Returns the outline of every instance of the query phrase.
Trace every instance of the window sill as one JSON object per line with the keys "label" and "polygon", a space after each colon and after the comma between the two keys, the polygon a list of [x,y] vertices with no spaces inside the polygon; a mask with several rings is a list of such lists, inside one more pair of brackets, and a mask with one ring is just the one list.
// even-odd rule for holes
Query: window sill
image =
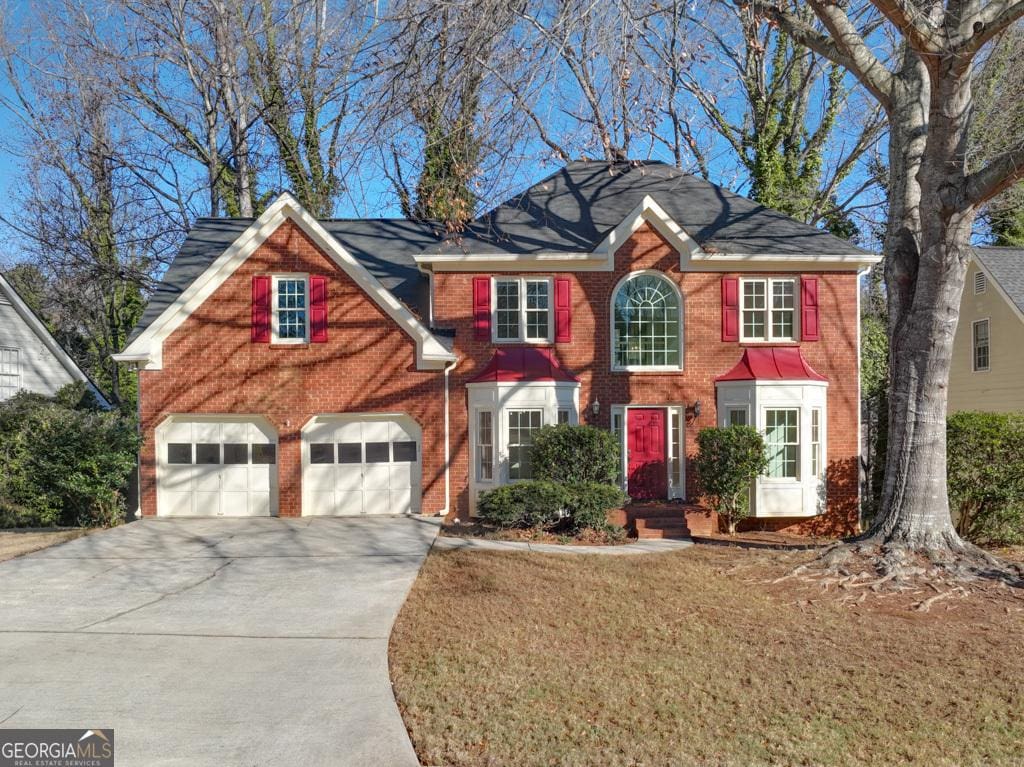
{"label": "window sill", "polygon": [[272,341],[269,346],[273,349],[300,349],[309,347],[311,345],[309,341],[291,342],[284,342],[280,341],[274,342]]}
{"label": "window sill", "polygon": [[802,341],[789,339],[790,340],[740,340],[738,344],[742,347],[797,347],[801,345]]}
{"label": "window sill", "polygon": [[527,340],[505,339],[496,339],[492,338],[491,344],[505,346],[515,345],[526,346],[553,346],[555,341],[549,340]]}
{"label": "window sill", "polygon": [[616,373],[637,375],[635,374],[651,374],[660,375],[683,374],[685,368],[670,366],[656,366],[644,367],[628,366],[626,367],[612,367],[611,372]]}

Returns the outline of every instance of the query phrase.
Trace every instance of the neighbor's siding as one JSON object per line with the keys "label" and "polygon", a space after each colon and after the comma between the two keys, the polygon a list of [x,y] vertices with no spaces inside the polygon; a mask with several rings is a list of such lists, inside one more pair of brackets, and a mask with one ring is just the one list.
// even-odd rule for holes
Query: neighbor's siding
{"label": "neighbor's siding", "polygon": [[[170,414],[248,414],[266,417],[278,431],[279,516],[301,516],[301,429],[314,415],[342,413],[407,413],[422,426],[423,513],[437,513],[444,505],[443,426],[443,378],[438,371],[416,371],[415,342],[389,317],[296,226],[287,221],[163,343],[163,370],[140,373],[141,424],[145,441],[141,454],[142,515],[156,514],[154,429]],[[286,272],[328,275],[328,342],[285,346],[251,342],[252,276]]]}
{"label": "neighbor's siding", "polygon": [[21,385],[22,389],[52,397],[62,386],[77,381],[67,370],[36,334],[7,298],[4,292],[0,289],[0,347],[15,348],[19,350]]}
{"label": "neighbor's siding", "polygon": [[[994,282],[989,278],[986,293],[974,295],[974,278],[980,267],[973,261],[968,271],[960,308],[960,319],[955,337],[950,372],[948,409],[950,413],[965,410],[997,412],[1024,411],[1024,325],[1013,309],[1000,294]],[[990,367],[988,371],[973,372],[972,322],[986,318],[990,319]]]}
{"label": "neighbor's siding", "polygon": [[[644,225],[617,251],[615,272],[585,272],[558,274],[572,280],[572,342],[553,344],[564,367],[581,378],[580,421],[609,429],[612,404],[702,404],[702,417],[686,426],[685,443],[688,459],[696,453],[696,432],[717,422],[714,378],[728,371],[740,358],[744,344],[721,341],[721,279],[725,273],[680,272],[678,254],[651,227]],[[814,369],[828,378],[828,509],[824,515],[810,519],[782,518],[752,520],[750,524],[804,533],[843,534],[855,531],[858,520],[858,460],[857,275],[852,272],[804,272],[818,278],[820,341],[802,343],[803,354]],[[626,273],[646,269],[659,270],[679,285],[684,301],[684,372],[665,374],[612,372],[610,354],[610,301],[613,288]],[[438,273],[435,277],[435,320],[440,327],[457,327],[456,352],[461,358],[451,378],[453,459],[453,514],[468,514],[467,381],[487,363],[496,347],[489,341],[475,340],[473,326],[472,273]],[[687,496],[696,497],[694,473],[687,463]],[[591,415],[593,401],[601,401],[598,417]]]}

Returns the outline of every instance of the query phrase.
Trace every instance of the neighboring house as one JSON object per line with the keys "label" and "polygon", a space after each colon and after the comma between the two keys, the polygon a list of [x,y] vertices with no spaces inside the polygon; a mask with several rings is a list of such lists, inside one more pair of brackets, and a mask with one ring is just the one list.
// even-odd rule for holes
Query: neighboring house
{"label": "neighboring house", "polygon": [[481,491],[530,476],[529,446],[537,429],[550,423],[586,423],[614,430],[623,444],[623,486],[637,499],[696,499],[696,483],[688,464],[699,428],[730,423],[748,423],[766,434],[771,459],[768,475],[756,482],[755,524],[798,531],[850,532],[858,520],[859,348],[858,274],[879,259],[850,244],[664,164],[579,161],[567,166],[450,236],[428,224],[399,220],[316,220],[285,194],[257,220],[199,220],[148,307],[134,338],[117,360],[140,367],[142,514],[149,515],[319,515],[411,512],[467,517]]}
{"label": "neighboring house", "polygon": [[999,412],[1024,411],[1024,279],[1024,248],[1002,247],[975,247],[968,267],[950,368],[948,412],[971,410]]}
{"label": "neighboring house", "polygon": [[62,386],[77,382],[85,382],[103,406],[110,407],[108,400],[54,338],[39,317],[33,312],[5,278],[0,274],[0,401],[8,399],[22,389],[52,397]]}

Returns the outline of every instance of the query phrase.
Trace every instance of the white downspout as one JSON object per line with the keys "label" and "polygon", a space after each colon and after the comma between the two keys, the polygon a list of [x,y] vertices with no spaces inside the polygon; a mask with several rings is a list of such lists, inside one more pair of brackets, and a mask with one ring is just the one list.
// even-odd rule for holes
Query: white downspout
{"label": "white downspout", "polygon": [[445,366],[444,371],[444,465],[445,503],[443,508],[439,512],[439,516],[446,517],[450,511],[450,443],[449,388],[449,374],[458,362],[451,362]]}

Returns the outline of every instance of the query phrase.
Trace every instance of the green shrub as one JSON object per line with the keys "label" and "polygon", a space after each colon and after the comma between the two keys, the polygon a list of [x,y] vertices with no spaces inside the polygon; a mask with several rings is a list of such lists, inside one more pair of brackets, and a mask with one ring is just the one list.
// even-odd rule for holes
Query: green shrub
{"label": "green shrub", "polygon": [[1003,414],[960,411],[947,419],[947,476],[950,508],[960,536],[982,545],[1008,545],[1024,543],[1024,414]]}
{"label": "green shrub", "polygon": [[535,478],[565,484],[575,484],[591,482],[610,484],[615,484],[620,468],[620,451],[618,441],[610,431],[589,426],[562,425],[542,427],[535,435],[531,453],[531,464]]}
{"label": "green shrub", "polygon": [[734,534],[738,522],[749,515],[749,494],[751,482],[766,469],[767,463],[763,438],[755,429],[748,426],[730,426],[722,428],[704,428],[697,435],[698,450],[694,463],[701,491],[710,505],[726,523],[730,534]]}
{"label": "green shrub", "polygon": [[585,529],[604,530],[609,527],[607,520],[608,511],[620,508],[629,498],[618,486],[595,482],[584,482],[567,486],[568,495],[567,506],[571,528],[576,532]]}
{"label": "green shrub", "polygon": [[478,514],[482,521],[504,528],[537,528],[549,530],[555,527],[565,518],[568,495],[566,488],[560,484],[538,480],[529,480],[502,486],[481,494],[478,501]]}
{"label": "green shrub", "polygon": [[139,442],[134,422],[120,413],[95,410],[79,384],[63,388],[53,399],[22,392],[0,405],[0,527],[71,525],[95,526],[117,524],[124,519],[123,487],[134,468]]}

